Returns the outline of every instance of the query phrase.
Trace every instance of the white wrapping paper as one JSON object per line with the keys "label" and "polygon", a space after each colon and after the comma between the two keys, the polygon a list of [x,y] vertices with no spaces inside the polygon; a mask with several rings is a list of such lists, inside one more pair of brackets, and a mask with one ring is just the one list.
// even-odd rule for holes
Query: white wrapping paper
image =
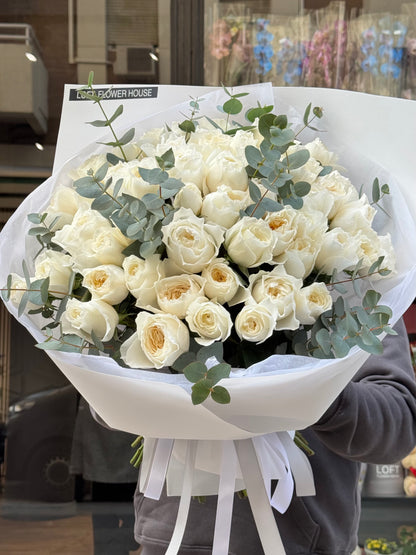
{"label": "white wrapping paper", "polygon": [[[262,477],[283,479],[282,469],[289,471],[297,454],[282,451],[279,464],[261,462],[270,446],[263,440],[249,448],[244,440],[280,431],[283,444],[288,445],[286,431],[306,428],[320,417],[369,356],[355,347],[343,360],[319,360],[295,356],[274,356],[221,382],[230,392],[231,404],[220,405],[209,400],[198,406],[191,404],[190,385],[183,376],[120,367],[109,358],[51,351],[46,352],[106,423],[113,428],[142,435],[148,439],[141,484],[144,490],[158,489],[166,475],[178,476],[178,464],[190,478],[182,484],[183,503],[177,529],[169,553],[176,553],[186,520],[186,499],[190,494],[217,493],[227,470],[222,463],[220,441],[236,443],[235,471],[231,472],[232,490],[247,486],[247,467],[255,474],[254,464]],[[310,101],[324,108],[324,116],[317,125],[324,130],[320,136],[329,149],[339,153],[341,163],[358,189],[363,184],[371,185],[375,176],[390,184],[391,194],[384,206],[391,216],[377,215],[377,231],[392,233],[397,259],[397,274],[374,284],[383,294],[382,301],[393,309],[393,323],[401,316],[416,296],[416,258],[415,241],[416,197],[412,157],[405,158],[411,144],[416,145],[416,102],[324,89],[273,89],[269,86],[250,86],[243,89],[252,91],[263,105],[276,101],[277,113],[287,113],[298,119]],[[24,258],[28,264],[37,247],[27,233],[29,226],[26,216],[32,212],[43,212],[56,185],[69,183],[68,170],[104,147],[93,144],[85,148],[28,197],[11,218],[0,235],[0,283],[4,286],[10,272],[22,273],[21,262]],[[150,128],[182,119],[188,108],[187,102],[136,124],[136,135]],[[271,519],[264,512],[265,500],[283,511],[293,491],[293,481],[282,498],[274,501],[267,498],[267,486],[253,508],[256,520]],[[202,105],[203,113],[213,116],[223,91],[208,94]],[[23,315],[20,320],[38,341],[42,341],[41,322]],[[273,553],[268,546],[279,543],[278,533],[268,530],[259,531],[266,554]],[[150,443],[150,438],[173,439],[178,441],[159,444],[159,479],[151,476],[158,441]],[[230,531],[226,528],[217,532],[215,554],[226,553],[223,539]],[[310,482],[298,488],[306,494],[313,492]],[[201,474],[192,489],[193,467]],[[219,510],[229,505],[229,495],[224,494],[224,501]],[[16,316],[18,311],[9,303],[8,308]],[[309,129],[302,140],[311,139]],[[171,485],[170,493],[181,493]],[[211,451],[212,456],[206,456],[205,448]],[[381,114],[373,106],[380,106]],[[282,545],[277,552],[284,553]],[[204,440],[198,444],[191,440]],[[381,124],[385,132],[379,132]]]}

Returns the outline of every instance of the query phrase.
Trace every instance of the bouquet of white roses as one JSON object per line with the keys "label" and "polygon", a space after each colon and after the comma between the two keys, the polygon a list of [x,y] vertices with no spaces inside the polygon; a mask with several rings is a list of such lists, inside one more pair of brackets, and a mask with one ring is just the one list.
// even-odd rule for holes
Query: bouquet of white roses
{"label": "bouquet of white roses", "polygon": [[[141,485],[148,495],[158,496],[167,473],[175,474],[175,462],[185,459],[185,468],[212,475],[221,474],[217,440],[240,440],[258,436],[253,444],[259,459],[266,448],[275,451],[274,467],[263,458],[259,472],[262,479],[279,477],[281,485],[271,503],[283,511],[293,491],[290,469],[308,466],[286,438],[268,434],[304,428],[317,420],[370,353],[382,353],[382,333],[393,333],[390,326],[393,306],[382,305],[373,285],[393,298],[405,276],[409,282],[413,263],[395,259],[393,245],[407,240],[400,231],[390,236],[392,216],[408,217],[400,192],[374,178],[362,192],[356,188],[319,137],[301,144],[302,132],[322,117],[322,110],[308,105],[303,116],[290,121],[285,114],[274,115],[272,87],[262,85],[239,92],[217,91],[146,120],[118,139],[112,128],[123,107],[92,125],[110,128],[115,136],[102,147],[88,147],[28,198],[3,231],[0,247],[6,249],[10,236],[19,231],[18,249],[2,272],[10,307],[103,419],[113,427],[144,435],[147,440]],[[259,483],[249,484],[257,464],[244,440],[233,447],[224,442],[223,460],[237,460],[234,479],[255,496]],[[259,529],[266,553],[280,544],[279,537]],[[213,444],[173,441],[177,439],[214,440],[214,455],[205,456]],[[96,103],[101,101],[90,84],[83,94]],[[261,502],[257,502],[258,519],[270,524]],[[207,494],[206,480],[195,487],[193,493]],[[182,521],[172,542],[180,544]],[[299,492],[312,493],[313,487],[307,483]],[[182,494],[192,492],[184,480]],[[173,438],[154,442],[149,438]],[[27,241],[20,231],[27,230]]]}

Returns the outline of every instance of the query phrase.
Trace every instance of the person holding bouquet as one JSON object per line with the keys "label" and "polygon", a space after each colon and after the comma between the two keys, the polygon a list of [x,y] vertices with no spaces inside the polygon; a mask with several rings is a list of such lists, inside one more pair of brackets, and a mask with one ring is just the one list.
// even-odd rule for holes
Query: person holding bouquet
{"label": "person holding bouquet", "polygon": [[[407,334],[403,322],[399,321],[395,327],[398,336],[387,336],[383,342],[385,351],[382,356],[371,355],[353,379],[318,421],[302,433],[314,453],[309,459],[315,479],[316,495],[302,498],[294,495],[288,509],[284,514],[274,513],[287,555],[351,555],[358,543],[357,537],[360,514],[360,495],[357,487],[360,471],[360,463],[392,463],[402,458],[416,443],[416,385],[411,364]],[[142,555],[161,555],[165,553],[175,524],[179,500],[165,495],[158,501],[146,498],[137,489],[135,496],[135,538],[142,546]],[[208,495],[203,501],[193,498],[180,555],[203,555],[211,552],[217,497]],[[263,551],[247,498],[235,494],[229,553],[236,555],[261,555]]]}

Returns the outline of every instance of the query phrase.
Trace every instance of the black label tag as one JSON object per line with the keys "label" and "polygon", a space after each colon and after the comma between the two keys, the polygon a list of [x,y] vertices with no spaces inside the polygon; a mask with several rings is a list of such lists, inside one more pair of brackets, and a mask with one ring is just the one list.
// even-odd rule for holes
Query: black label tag
{"label": "black label tag", "polygon": [[[94,88],[94,93],[103,100],[124,100],[137,99],[156,98],[158,94],[158,87],[149,86],[149,87],[142,86],[144,87],[118,87]],[[78,89],[70,89],[69,94],[69,101],[82,101],[89,100],[80,93]]]}

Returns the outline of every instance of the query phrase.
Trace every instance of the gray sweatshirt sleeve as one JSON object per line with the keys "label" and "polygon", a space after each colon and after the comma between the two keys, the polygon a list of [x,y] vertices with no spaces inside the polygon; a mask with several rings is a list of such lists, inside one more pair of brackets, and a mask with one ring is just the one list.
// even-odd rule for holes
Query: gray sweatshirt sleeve
{"label": "gray sweatshirt sleeve", "polygon": [[414,371],[411,365],[408,337],[402,320],[395,325],[398,336],[388,336],[383,340],[384,350],[383,355],[377,356],[371,355],[356,375],[316,424],[311,428],[326,447],[341,456],[358,461],[372,463],[391,463],[396,462],[409,453],[416,444],[416,387]]}

